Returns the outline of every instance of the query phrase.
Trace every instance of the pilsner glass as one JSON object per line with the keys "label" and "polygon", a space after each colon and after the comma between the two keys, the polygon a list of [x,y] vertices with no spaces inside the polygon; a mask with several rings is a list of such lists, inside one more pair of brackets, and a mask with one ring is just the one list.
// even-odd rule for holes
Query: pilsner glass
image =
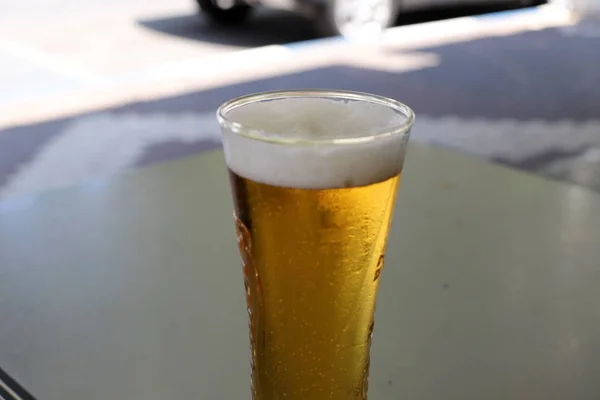
{"label": "pilsner glass", "polygon": [[300,90],[260,93],[231,100],[220,107],[218,117],[222,130],[225,156],[230,175],[238,242],[244,273],[251,346],[252,396],[253,400],[366,399],[370,350],[376,294],[384,261],[385,248],[410,130],[415,119],[412,110],[399,102],[379,96],[343,91],[315,90]]}

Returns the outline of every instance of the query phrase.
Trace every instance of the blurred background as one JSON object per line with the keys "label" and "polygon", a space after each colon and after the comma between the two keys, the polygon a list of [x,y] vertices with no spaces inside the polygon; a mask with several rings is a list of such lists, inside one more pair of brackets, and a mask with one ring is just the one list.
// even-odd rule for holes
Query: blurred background
{"label": "blurred background", "polygon": [[331,88],[366,91],[399,99],[414,108],[419,118],[412,139],[452,149],[540,175],[600,190],[600,28],[599,0],[566,0],[562,3],[543,4],[533,0],[494,2],[486,0],[271,0],[241,2],[234,0],[30,0],[26,2],[0,0],[0,197],[35,194],[92,179],[98,179],[157,162],[163,162],[217,148],[220,144],[214,112],[220,103],[232,97],[256,91],[292,88]]}

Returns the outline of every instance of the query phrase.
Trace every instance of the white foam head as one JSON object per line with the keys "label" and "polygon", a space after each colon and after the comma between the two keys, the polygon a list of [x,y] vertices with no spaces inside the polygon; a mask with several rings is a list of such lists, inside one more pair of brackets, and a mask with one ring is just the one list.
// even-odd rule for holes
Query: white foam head
{"label": "white foam head", "polygon": [[413,112],[398,102],[399,108],[385,103],[385,99],[374,97],[372,101],[343,98],[344,92],[339,92],[336,98],[325,98],[316,95],[281,97],[266,101],[247,102],[237,106],[224,106],[220,111],[220,118],[223,129],[223,144],[228,167],[238,175],[259,182],[277,186],[314,189],[362,186],[387,179],[401,172]]}

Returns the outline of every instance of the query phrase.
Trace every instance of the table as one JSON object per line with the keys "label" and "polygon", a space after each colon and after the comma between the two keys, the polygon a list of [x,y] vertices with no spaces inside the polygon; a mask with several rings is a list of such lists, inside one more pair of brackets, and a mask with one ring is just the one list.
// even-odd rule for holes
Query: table
{"label": "table", "polygon": [[[10,200],[0,205],[0,367],[39,400],[152,399],[241,399],[249,397],[248,342],[241,270],[235,243],[228,183],[221,152],[138,170],[111,181],[97,181],[68,190]],[[600,196],[582,188],[555,183],[440,149],[411,145],[390,240],[377,311],[370,386],[372,399],[450,400],[539,400],[561,399],[596,400],[600,395]]]}

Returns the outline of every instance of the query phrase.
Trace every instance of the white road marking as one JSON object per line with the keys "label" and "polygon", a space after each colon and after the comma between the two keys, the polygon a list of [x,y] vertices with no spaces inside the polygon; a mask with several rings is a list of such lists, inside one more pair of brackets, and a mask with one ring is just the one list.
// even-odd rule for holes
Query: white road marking
{"label": "white road marking", "polygon": [[40,150],[33,161],[21,167],[17,172],[0,191],[0,198],[16,195],[34,193],[67,186],[93,178],[113,175],[123,171],[133,165],[144,153],[145,149],[155,144],[170,141],[192,142],[203,141],[220,142],[219,129],[214,112],[199,114],[151,114],[114,116],[110,114],[103,114],[81,118],[75,121]]}
{"label": "white road marking", "polygon": [[[41,149],[35,158],[13,175],[0,191],[0,197],[37,193],[47,190],[73,185],[90,179],[118,174],[134,165],[149,146],[170,141],[193,142],[205,141],[220,142],[220,131],[213,112],[204,113],[138,114],[112,115],[108,113],[80,118],[74,122]],[[446,146],[488,159],[500,159],[516,163],[553,150],[572,152],[588,148],[600,148],[600,120],[581,123],[565,119],[559,122],[474,119],[464,119],[452,116],[441,118],[419,116],[413,132],[413,140]],[[597,162],[597,153],[591,152],[581,162]]]}
{"label": "white road marking", "polygon": [[516,164],[541,154],[545,154],[554,151],[559,151],[567,153],[576,152],[589,147],[600,147],[600,120],[592,120],[581,122],[572,120],[546,121],[541,120],[523,121],[508,119],[495,120],[491,119],[466,119],[453,116],[439,118],[417,117],[413,139],[452,148],[488,159],[500,159]]}

